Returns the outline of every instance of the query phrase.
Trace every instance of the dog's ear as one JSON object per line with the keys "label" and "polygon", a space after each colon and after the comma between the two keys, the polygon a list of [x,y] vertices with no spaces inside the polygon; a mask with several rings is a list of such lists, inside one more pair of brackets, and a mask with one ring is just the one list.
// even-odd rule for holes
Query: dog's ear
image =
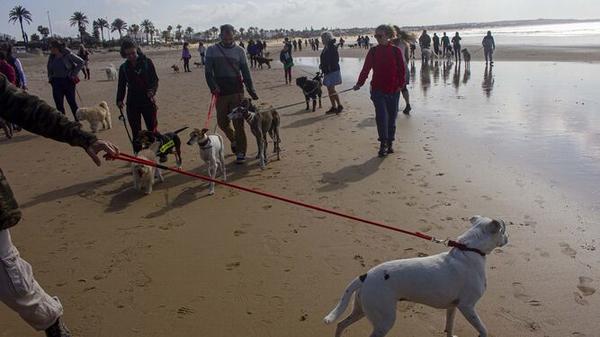
{"label": "dog's ear", "polygon": [[496,234],[499,233],[502,227],[502,224],[497,220],[493,219],[487,226],[487,231],[490,233]]}
{"label": "dog's ear", "polygon": [[470,222],[473,226],[476,225],[481,217],[480,215],[474,215],[476,216],[472,216],[469,220]]}
{"label": "dog's ear", "polygon": [[201,134],[205,134],[210,130],[208,128],[204,128],[200,131]]}

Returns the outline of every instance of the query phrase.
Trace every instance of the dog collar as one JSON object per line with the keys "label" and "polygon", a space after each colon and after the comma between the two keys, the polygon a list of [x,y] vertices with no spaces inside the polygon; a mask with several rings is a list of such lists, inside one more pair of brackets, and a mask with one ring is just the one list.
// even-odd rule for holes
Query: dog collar
{"label": "dog collar", "polygon": [[451,240],[450,239],[447,243],[447,246],[456,248],[462,251],[469,251],[474,252],[484,257],[487,255],[480,250],[475,248],[471,248],[462,243]]}
{"label": "dog collar", "polygon": [[207,149],[212,147],[212,145],[210,139],[211,138],[207,138],[207,140],[205,142],[199,143],[200,148],[203,149]]}

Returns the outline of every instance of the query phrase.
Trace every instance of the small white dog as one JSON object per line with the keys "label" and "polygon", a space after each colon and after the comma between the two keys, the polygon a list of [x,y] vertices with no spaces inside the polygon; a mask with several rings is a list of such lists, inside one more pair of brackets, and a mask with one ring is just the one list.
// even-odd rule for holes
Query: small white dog
{"label": "small white dog", "polygon": [[[143,191],[147,195],[152,193],[155,178],[158,178],[160,182],[164,181],[161,171],[155,167],[137,163],[133,163],[132,167],[132,171],[134,183],[134,188],[139,191]],[[156,154],[160,146],[160,142],[155,142],[150,147],[139,152],[136,157],[145,160],[156,162]]]}
{"label": "small white dog", "polygon": [[104,68],[107,78],[107,80],[112,81],[113,81],[117,80],[118,74],[117,76],[117,71],[113,64],[110,64],[108,67]]}
{"label": "small white dog", "polygon": [[[211,135],[207,135],[208,129],[194,129],[190,134],[190,138],[186,144],[191,145],[198,144],[200,151],[200,158],[207,164],[208,168],[207,168],[209,176],[214,179],[216,177],[217,171],[220,168],[223,175],[223,179],[225,182],[227,178],[224,157],[223,141],[221,136],[217,134]],[[211,181],[209,189],[209,196],[214,194],[215,183]]]}
{"label": "small white dog", "polygon": [[93,133],[97,132],[99,125],[102,124],[103,129],[111,129],[112,127],[111,116],[109,108],[106,102],[104,100],[96,106],[92,107],[87,107],[79,108],[76,112],[77,120],[82,121],[86,120],[90,123],[90,127]]}
{"label": "small white dog", "polygon": [[334,322],[343,314],[349,303],[352,294],[356,292],[353,312],[337,326],[335,336],[339,337],[345,328],[366,316],[374,328],[371,337],[383,337],[392,329],[396,318],[396,305],[398,301],[409,301],[447,310],[445,332],[448,337],[452,337],[456,307],[479,333],[479,337],[488,337],[487,332],[475,309],[476,302],[482,297],[486,288],[485,265],[485,255],[491,253],[495,248],[506,245],[508,240],[505,221],[476,216],[470,219],[472,227],[456,240],[470,249],[453,248],[448,252],[426,257],[389,261],[376,266],[363,275],[354,279],[346,289],[340,302],[323,320],[327,324]]}

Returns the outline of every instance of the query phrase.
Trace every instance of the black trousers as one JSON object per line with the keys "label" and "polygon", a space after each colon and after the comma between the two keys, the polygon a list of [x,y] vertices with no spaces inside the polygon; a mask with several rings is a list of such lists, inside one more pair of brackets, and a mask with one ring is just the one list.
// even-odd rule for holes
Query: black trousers
{"label": "black trousers", "polygon": [[53,93],[53,98],[55,102],[56,108],[64,114],[65,114],[64,99],[66,99],[70,107],[72,113],[76,121],[76,112],[78,108],[75,95],[76,95],[76,85],[71,79],[67,78],[52,78],[51,82]]}
{"label": "black trousers", "polygon": [[135,106],[127,105],[127,117],[132,133],[134,153],[141,151],[142,147],[137,141],[138,135],[142,129],[142,116],[147,130],[152,131],[156,131],[157,125],[157,110],[155,105],[145,105]]}

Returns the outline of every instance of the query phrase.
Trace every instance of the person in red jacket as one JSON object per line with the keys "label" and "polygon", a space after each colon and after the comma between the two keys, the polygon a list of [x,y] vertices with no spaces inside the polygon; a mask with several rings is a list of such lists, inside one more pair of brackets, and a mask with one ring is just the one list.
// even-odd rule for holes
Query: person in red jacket
{"label": "person in red jacket", "polygon": [[359,90],[364,84],[371,70],[373,70],[373,74],[371,84],[371,99],[375,107],[377,128],[380,144],[378,155],[383,157],[394,152],[393,147],[393,141],[395,140],[396,124],[396,120],[398,113],[398,101],[400,93],[405,84],[405,78],[406,70],[402,52],[399,48],[389,43],[396,35],[393,27],[388,25],[381,25],[376,28],[375,37],[378,41],[378,45],[370,49],[368,53],[354,90]]}
{"label": "person in red jacket", "polygon": [[10,65],[7,61],[7,56],[5,52],[6,51],[0,51],[0,73],[4,74],[5,76],[11,84],[16,85],[16,79],[17,79],[15,70],[12,65]]}

